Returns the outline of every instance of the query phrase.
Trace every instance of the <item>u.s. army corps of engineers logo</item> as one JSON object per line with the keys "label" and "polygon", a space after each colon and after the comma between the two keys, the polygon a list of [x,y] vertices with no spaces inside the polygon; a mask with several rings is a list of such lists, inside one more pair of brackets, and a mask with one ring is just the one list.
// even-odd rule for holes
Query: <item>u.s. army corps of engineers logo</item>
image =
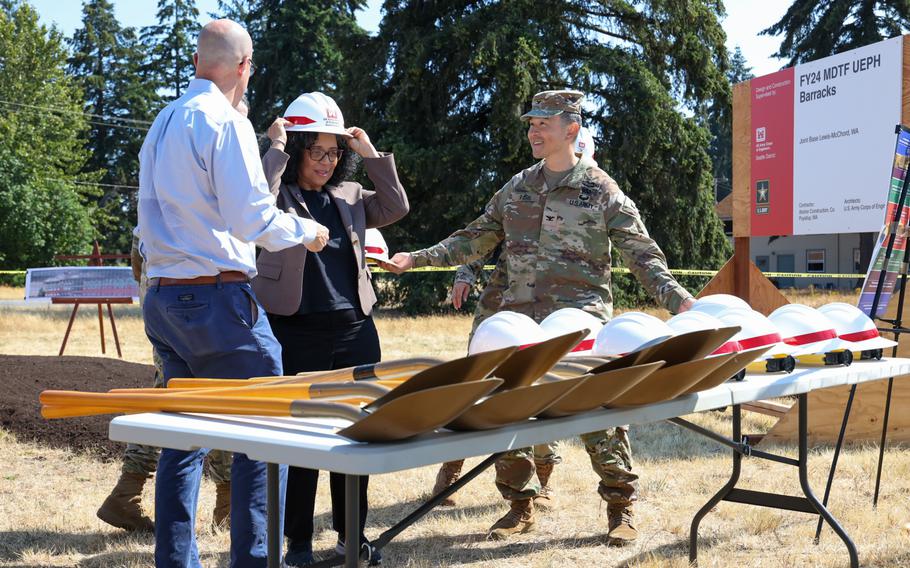
{"label": "u.s. army corps of engineers logo", "polygon": [[756,180],[755,191],[755,202],[756,204],[755,213],[759,215],[768,214],[770,209],[770,180]]}

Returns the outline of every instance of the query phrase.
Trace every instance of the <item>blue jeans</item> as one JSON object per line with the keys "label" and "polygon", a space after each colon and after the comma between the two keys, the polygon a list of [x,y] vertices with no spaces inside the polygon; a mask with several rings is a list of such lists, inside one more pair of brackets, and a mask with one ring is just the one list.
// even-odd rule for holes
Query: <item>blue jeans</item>
{"label": "blue jeans", "polygon": [[[158,286],[153,281],[146,294],[143,310],[146,333],[162,359],[165,382],[174,377],[244,378],[282,374],[281,349],[273,335],[268,321],[248,283],[221,283],[212,285]],[[209,449],[190,451],[163,449],[158,464],[155,505],[156,567],[201,567],[195,536],[195,516],[204,459]],[[232,468],[231,523],[231,567],[265,567],[267,563],[267,531],[266,464],[251,460],[243,454],[235,454]],[[280,466],[280,496],[284,497],[287,467]],[[279,515],[284,512],[281,501]]]}

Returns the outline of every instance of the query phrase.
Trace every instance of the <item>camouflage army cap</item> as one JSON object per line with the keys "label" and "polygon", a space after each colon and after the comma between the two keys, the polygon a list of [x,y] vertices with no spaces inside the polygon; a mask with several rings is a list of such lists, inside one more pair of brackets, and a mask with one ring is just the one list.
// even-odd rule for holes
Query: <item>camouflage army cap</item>
{"label": "camouflage army cap", "polygon": [[581,102],[584,97],[584,93],[572,90],[550,90],[535,94],[532,100],[532,105],[530,111],[521,116],[521,120],[528,120],[532,118],[539,117],[545,118],[559,115],[565,112],[581,114]]}

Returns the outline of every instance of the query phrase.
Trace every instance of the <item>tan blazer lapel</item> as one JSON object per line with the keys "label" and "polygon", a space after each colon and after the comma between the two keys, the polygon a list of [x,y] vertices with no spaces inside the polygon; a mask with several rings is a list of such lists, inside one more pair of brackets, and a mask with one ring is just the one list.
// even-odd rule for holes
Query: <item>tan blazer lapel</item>
{"label": "tan blazer lapel", "polygon": [[333,198],[340,216],[340,220],[347,230],[350,241],[352,244],[354,255],[358,270],[362,265],[362,246],[360,242],[359,237],[353,226],[353,220],[350,209],[350,204],[345,200],[343,191],[338,187],[327,187],[325,188]]}

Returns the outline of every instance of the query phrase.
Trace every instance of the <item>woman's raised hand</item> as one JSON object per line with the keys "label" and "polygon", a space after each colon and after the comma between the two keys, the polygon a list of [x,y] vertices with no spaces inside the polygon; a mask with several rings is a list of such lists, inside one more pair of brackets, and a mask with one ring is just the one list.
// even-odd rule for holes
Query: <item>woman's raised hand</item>
{"label": "woman's raised hand", "polygon": [[287,142],[287,134],[286,127],[294,123],[278,116],[268,129],[267,134],[273,145],[279,142],[283,147]]}
{"label": "woman's raised hand", "polygon": [[353,136],[347,142],[348,147],[359,155],[364,158],[372,158],[379,157],[379,155],[369,138],[366,132],[362,128],[356,127],[351,127],[346,129],[347,133]]}

